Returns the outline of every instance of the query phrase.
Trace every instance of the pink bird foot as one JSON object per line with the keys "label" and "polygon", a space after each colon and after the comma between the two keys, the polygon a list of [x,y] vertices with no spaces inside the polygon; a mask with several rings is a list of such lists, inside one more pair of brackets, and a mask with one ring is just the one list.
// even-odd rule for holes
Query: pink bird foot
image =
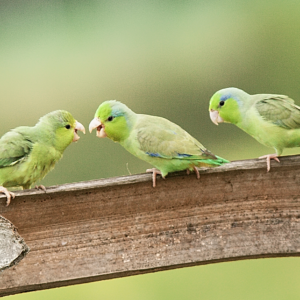
{"label": "pink bird foot", "polygon": [[164,180],[165,178],[160,171],[155,168],[151,168],[153,169],[148,169],[147,168],[146,173],[152,173],[153,188],[154,187],[156,187],[156,176],[157,174],[161,175]]}
{"label": "pink bird foot", "polygon": [[7,198],[6,206],[8,206],[10,204],[11,200],[12,197],[14,199],[15,198],[15,194],[9,191],[5,188],[2,186],[0,186],[0,192],[5,194]]}
{"label": "pink bird foot", "polygon": [[[200,175],[198,170],[194,165],[193,168],[196,174],[197,179],[200,179]],[[186,169],[187,176],[188,175],[190,174],[190,170],[188,169]]]}
{"label": "pink bird foot", "polygon": [[200,179],[200,175],[198,170],[194,165],[193,168],[196,174],[197,179]]}
{"label": "pink bird foot", "polygon": [[278,156],[277,154],[268,154],[270,155],[265,155],[258,158],[261,159],[266,159],[267,163],[267,172],[271,171],[270,170],[270,160],[273,159],[280,163],[280,159],[279,161]]}
{"label": "pink bird foot", "polygon": [[44,190],[42,191],[46,192],[46,187],[43,185],[39,185],[37,186],[36,184],[35,189],[40,190]]}

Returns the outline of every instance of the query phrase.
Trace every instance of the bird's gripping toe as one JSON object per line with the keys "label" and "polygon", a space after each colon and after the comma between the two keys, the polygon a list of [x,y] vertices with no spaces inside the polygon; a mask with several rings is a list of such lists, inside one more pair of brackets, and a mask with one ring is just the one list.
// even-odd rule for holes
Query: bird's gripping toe
{"label": "bird's gripping toe", "polygon": [[0,192],[6,195],[7,199],[6,205],[7,207],[10,203],[12,198],[14,199],[15,198],[15,194],[7,190],[5,187],[1,186],[0,187]]}
{"label": "bird's gripping toe", "polygon": [[161,175],[164,180],[165,178],[160,171],[155,168],[151,168],[153,169],[148,169],[147,168],[146,173],[152,173],[153,188],[154,187],[156,187],[156,176],[157,174]]}
{"label": "bird's gripping toe", "polygon": [[267,172],[271,171],[270,170],[270,160],[273,159],[280,163],[280,159],[279,161],[278,156],[277,154],[268,154],[270,155],[265,155],[258,158],[261,159],[266,159],[267,165]]}

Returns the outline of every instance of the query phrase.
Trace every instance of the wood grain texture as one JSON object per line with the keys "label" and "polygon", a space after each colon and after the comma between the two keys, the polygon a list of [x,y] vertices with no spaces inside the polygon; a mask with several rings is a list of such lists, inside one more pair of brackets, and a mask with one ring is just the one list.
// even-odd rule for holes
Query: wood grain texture
{"label": "wood grain texture", "polygon": [[272,162],[271,171],[267,174],[265,161],[254,160],[238,161],[213,169],[200,169],[201,179],[197,180],[194,174],[188,175],[183,172],[168,175],[165,180],[158,178],[156,188],[152,188],[151,174],[144,174],[69,184],[47,188],[47,192],[32,190],[17,192],[17,196],[7,208],[5,204],[5,197],[0,196],[0,214],[12,221],[18,229],[32,251],[16,266],[2,273],[0,283],[0,295],[4,295],[119,277],[190,266],[234,260],[267,257],[296,256],[300,255],[300,156],[281,157],[281,163]]}
{"label": "wood grain texture", "polygon": [[17,228],[8,220],[1,216],[0,217],[0,273],[9,268],[15,265],[24,258],[29,251],[28,247],[17,231]]}

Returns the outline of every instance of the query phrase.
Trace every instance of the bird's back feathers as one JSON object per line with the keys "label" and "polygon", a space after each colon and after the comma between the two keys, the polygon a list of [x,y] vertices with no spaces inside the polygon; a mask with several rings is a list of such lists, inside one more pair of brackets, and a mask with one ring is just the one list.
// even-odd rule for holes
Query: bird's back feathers
{"label": "bird's back feathers", "polygon": [[33,144],[33,140],[32,142],[31,138],[23,131],[30,130],[30,127],[19,127],[2,136],[0,140],[0,168],[14,165],[20,162],[26,158],[30,154]]}
{"label": "bird's back feathers", "polygon": [[137,123],[134,128],[140,145],[140,149],[150,156],[168,159],[196,159],[207,158],[216,159],[216,156],[211,153],[199,142],[180,127],[177,125],[164,118],[146,115],[138,115]]}
{"label": "bird's back feathers", "polygon": [[263,99],[256,102],[255,106],[258,112],[263,119],[272,123],[280,127],[287,129],[293,129],[300,128],[300,107],[294,104],[294,101],[286,96],[276,95],[271,95],[271,97]]}

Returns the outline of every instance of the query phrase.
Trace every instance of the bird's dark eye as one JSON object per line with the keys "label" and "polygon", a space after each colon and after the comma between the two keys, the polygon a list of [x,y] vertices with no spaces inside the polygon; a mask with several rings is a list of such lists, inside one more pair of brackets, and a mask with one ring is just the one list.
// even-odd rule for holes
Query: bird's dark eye
{"label": "bird's dark eye", "polygon": [[68,123],[65,127],[66,129],[70,129],[71,127]]}
{"label": "bird's dark eye", "polygon": [[115,118],[113,116],[109,116],[107,120],[110,121],[111,121]]}
{"label": "bird's dark eye", "polygon": [[219,106],[223,106],[225,103],[226,102],[222,100],[219,102]]}

